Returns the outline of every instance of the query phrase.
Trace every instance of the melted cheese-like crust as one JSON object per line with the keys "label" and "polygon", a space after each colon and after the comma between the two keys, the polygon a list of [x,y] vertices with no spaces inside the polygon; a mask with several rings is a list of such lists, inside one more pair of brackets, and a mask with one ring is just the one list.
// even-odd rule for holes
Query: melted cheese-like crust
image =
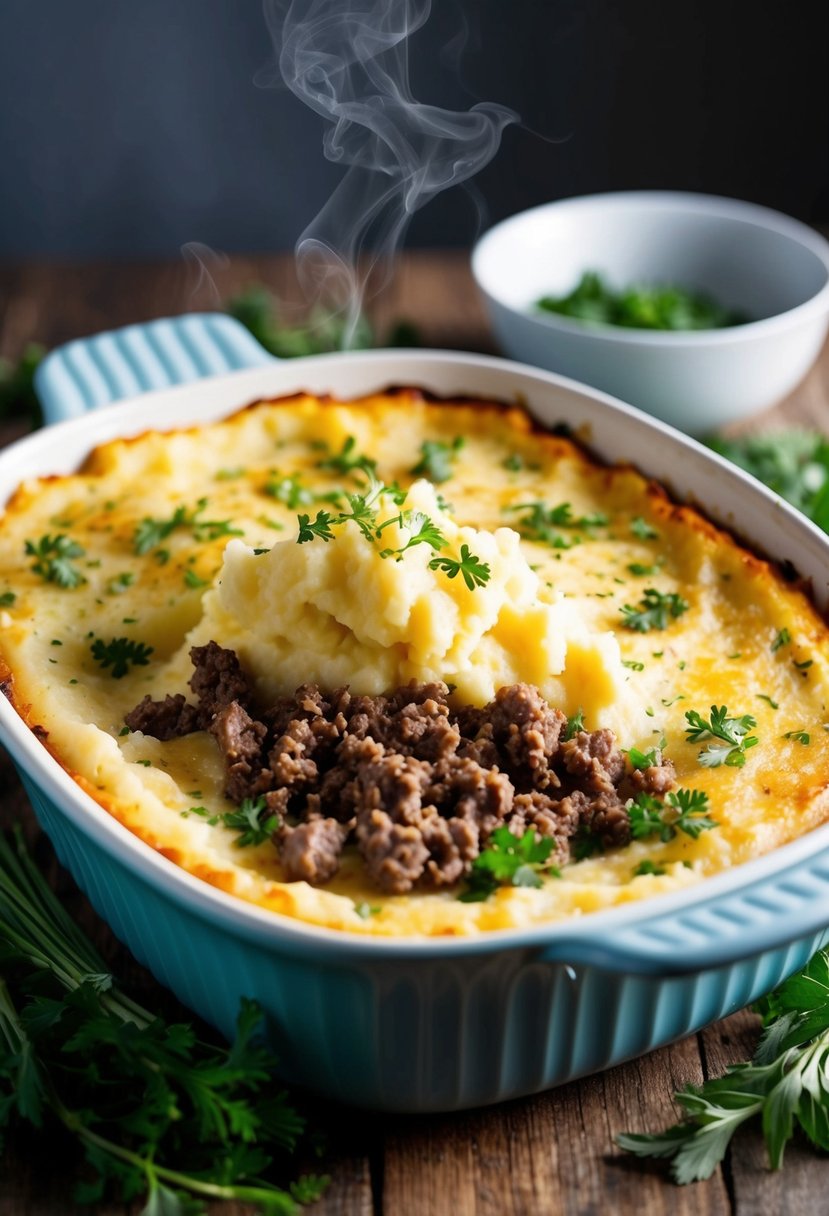
{"label": "melted cheese-like crust", "polygon": [[[568,440],[539,432],[523,412],[482,404],[427,404],[418,392],[398,392],[345,404],[302,396],[258,405],[202,428],[111,442],[92,452],[79,474],[27,482],[15,493],[0,527],[0,594],[14,592],[14,602],[0,611],[0,661],[13,704],[81,787],[140,838],[195,875],[263,907],[327,927],[384,935],[455,935],[561,919],[678,889],[773,849],[815,827],[827,817],[829,652],[825,625],[803,592],[692,509],[671,503],[661,489],[629,468],[600,466]],[[319,468],[322,444],[337,453],[348,436],[377,463],[381,478],[410,486],[424,439],[450,441],[466,438],[440,490],[459,524],[493,530],[514,524],[518,503],[570,504],[573,517],[605,514],[609,524],[565,533],[578,543],[564,549],[523,539],[523,551],[545,584],[575,600],[584,623],[598,631],[615,630],[625,663],[629,691],[643,711],[644,733],[621,742],[648,749],[664,738],[681,786],[706,791],[718,828],[664,843],[651,839],[570,865],[539,889],[503,887],[485,903],[460,903],[452,890],[385,897],[365,880],[359,856],[345,856],[339,874],[323,888],[282,881],[276,850],[269,844],[238,849],[235,833],[187,810],[195,804],[214,812],[231,809],[222,794],[224,768],[213,740],[204,732],[163,743],[123,729],[124,714],[144,696],[186,691],[191,670],[186,639],[202,618],[201,598],[220,569],[230,527],[256,548],[296,535],[298,510],[314,514],[318,506],[284,503],[267,492],[267,485],[297,474],[301,486],[321,494],[351,483],[344,474]],[[756,718],[758,741],[741,768],[700,766],[700,745],[685,741],[686,710],[708,714],[713,703]],[[66,589],[36,573],[24,542],[64,533],[86,551],[72,563],[87,581]],[[650,586],[682,595],[690,607],[664,629],[638,633],[623,627],[622,605],[636,605]],[[127,637],[154,647],[149,662],[116,679],[93,659],[92,641]],[[208,499],[195,521],[232,521],[222,528],[181,523],[144,555],[135,553],[134,531],[143,519],[170,519],[179,507],[191,518],[200,499]],[[633,875],[645,859],[665,873]]]}

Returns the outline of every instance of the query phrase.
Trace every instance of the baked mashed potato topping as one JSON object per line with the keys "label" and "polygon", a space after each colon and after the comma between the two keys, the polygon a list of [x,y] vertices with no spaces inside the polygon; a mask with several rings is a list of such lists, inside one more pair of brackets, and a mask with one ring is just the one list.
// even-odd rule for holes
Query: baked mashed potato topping
{"label": "baked mashed potato topping", "polygon": [[[26,482],[9,502],[0,532],[0,651],[6,695],[76,781],[127,827],[185,869],[244,899],[312,923],[379,935],[461,934],[559,919],[677,889],[775,848],[824,821],[827,814],[827,629],[804,593],[690,508],[678,506],[632,469],[600,466],[569,440],[537,432],[523,412],[478,404],[427,404],[417,392],[399,392],[347,404],[306,397],[260,404],[217,424],[105,444],[72,476]],[[503,679],[535,682],[572,717],[581,706],[588,729],[611,724],[625,749],[662,749],[675,766],[677,787],[703,794],[714,828],[696,833],[649,831],[622,849],[588,853],[534,886],[503,885],[481,902],[460,902],[454,889],[385,896],[368,883],[358,858],[348,856],[326,886],[286,882],[269,839],[239,846],[221,755],[205,730],[164,742],[124,728],[124,716],[146,694],[158,698],[187,691],[190,647],[209,639],[236,649],[267,695],[329,672],[303,666],[302,652],[331,661],[330,680],[373,679],[373,656],[389,665],[389,683],[436,670],[480,704]],[[361,482],[355,454],[363,454],[384,483],[408,491],[409,502],[383,511],[420,508],[448,535],[445,550],[416,544],[398,561],[380,557],[351,524],[298,546],[298,516],[337,511]],[[474,589],[428,564],[443,553],[459,559],[461,542],[491,570],[489,584]],[[284,683],[265,656],[272,644],[293,667]],[[302,606],[312,565],[315,602],[306,622]],[[406,529],[386,529],[391,550],[406,544]],[[536,680],[530,666],[543,656],[550,669]]]}
{"label": "baked mashed potato topping", "polygon": [[[379,695],[410,682],[444,681],[452,686],[457,702],[481,706],[493,698],[498,688],[523,681],[536,685],[550,702],[572,715],[581,707],[592,724],[611,727],[624,738],[631,734],[624,717],[635,718],[635,704],[629,696],[618,643],[612,631],[599,632],[581,620],[575,603],[541,582],[522,551],[519,534],[504,526],[492,531],[457,524],[429,481],[417,480],[398,502],[378,491],[372,541],[351,521],[337,528],[333,539],[298,544],[293,534],[262,554],[238,539],[228,543],[215,589],[204,594],[204,616],[189,637],[193,645],[214,641],[236,652],[266,705],[308,681],[330,690],[347,684],[357,694]],[[476,558],[484,578],[450,577],[435,564],[435,553],[459,553],[464,545]],[[430,520],[444,541],[437,551],[427,543],[411,543],[424,529],[424,520]]]}

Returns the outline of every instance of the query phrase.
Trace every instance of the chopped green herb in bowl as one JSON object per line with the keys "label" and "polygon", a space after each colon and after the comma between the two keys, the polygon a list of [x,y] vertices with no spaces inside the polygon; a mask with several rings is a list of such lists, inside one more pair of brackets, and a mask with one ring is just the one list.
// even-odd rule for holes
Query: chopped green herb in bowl
{"label": "chopped green herb in bowl", "polygon": [[615,291],[597,271],[585,271],[575,289],[562,296],[544,296],[536,302],[541,310],[588,323],[642,329],[680,331],[718,329],[745,323],[749,318],[742,314],[724,307],[708,295],[670,284],[639,284]]}

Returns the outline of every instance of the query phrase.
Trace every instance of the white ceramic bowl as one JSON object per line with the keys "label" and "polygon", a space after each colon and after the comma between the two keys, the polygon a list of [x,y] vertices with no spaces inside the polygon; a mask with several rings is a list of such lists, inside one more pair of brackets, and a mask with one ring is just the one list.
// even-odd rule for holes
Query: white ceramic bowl
{"label": "white ceramic bowl", "polygon": [[[697,194],[646,191],[597,195],[559,201],[523,212],[495,226],[475,245],[472,271],[487,304],[498,341],[510,356],[569,376],[609,392],[690,433],[702,433],[773,404],[796,387],[818,355],[829,328],[829,242],[807,226],[772,210],[740,201]],[[540,296],[569,293],[585,270],[598,270],[616,290],[641,282],[672,283],[708,294],[719,302],[753,318],[751,322],[726,329],[686,332],[649,331],[587,324],[533,308]]]}

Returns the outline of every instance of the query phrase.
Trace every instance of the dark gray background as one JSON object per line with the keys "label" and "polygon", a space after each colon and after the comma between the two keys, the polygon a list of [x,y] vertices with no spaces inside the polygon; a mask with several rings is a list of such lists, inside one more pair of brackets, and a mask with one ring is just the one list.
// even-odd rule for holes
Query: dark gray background
{"label": "dark gray background", "polygon": [[[757,200],[813,222],[829,221],[829,102],[826,97],[829,6],[825,0],[551,0],[435,0],[431,21],[412,41],[412,73],[417,95],[423,100],[460,108],[485,99],[517,108],[527,126],[506,131],[500,155],[475,181],[484,206],[483,219],[469,193],[457,188],[428,205],[414,220],[410,244],[468,244],[480,225],[549,198],[609,189],[657,187],[703,190]],[[271,54],[259,0],[0,0],[0,257],[173,255],[188,240],[227,250],[265,251],[289,248],[340,176],[320,152],[321,121],[286,91],[257,88],[252,80]],[[467,17],[471,28],[459,75],[440,52]]]}

